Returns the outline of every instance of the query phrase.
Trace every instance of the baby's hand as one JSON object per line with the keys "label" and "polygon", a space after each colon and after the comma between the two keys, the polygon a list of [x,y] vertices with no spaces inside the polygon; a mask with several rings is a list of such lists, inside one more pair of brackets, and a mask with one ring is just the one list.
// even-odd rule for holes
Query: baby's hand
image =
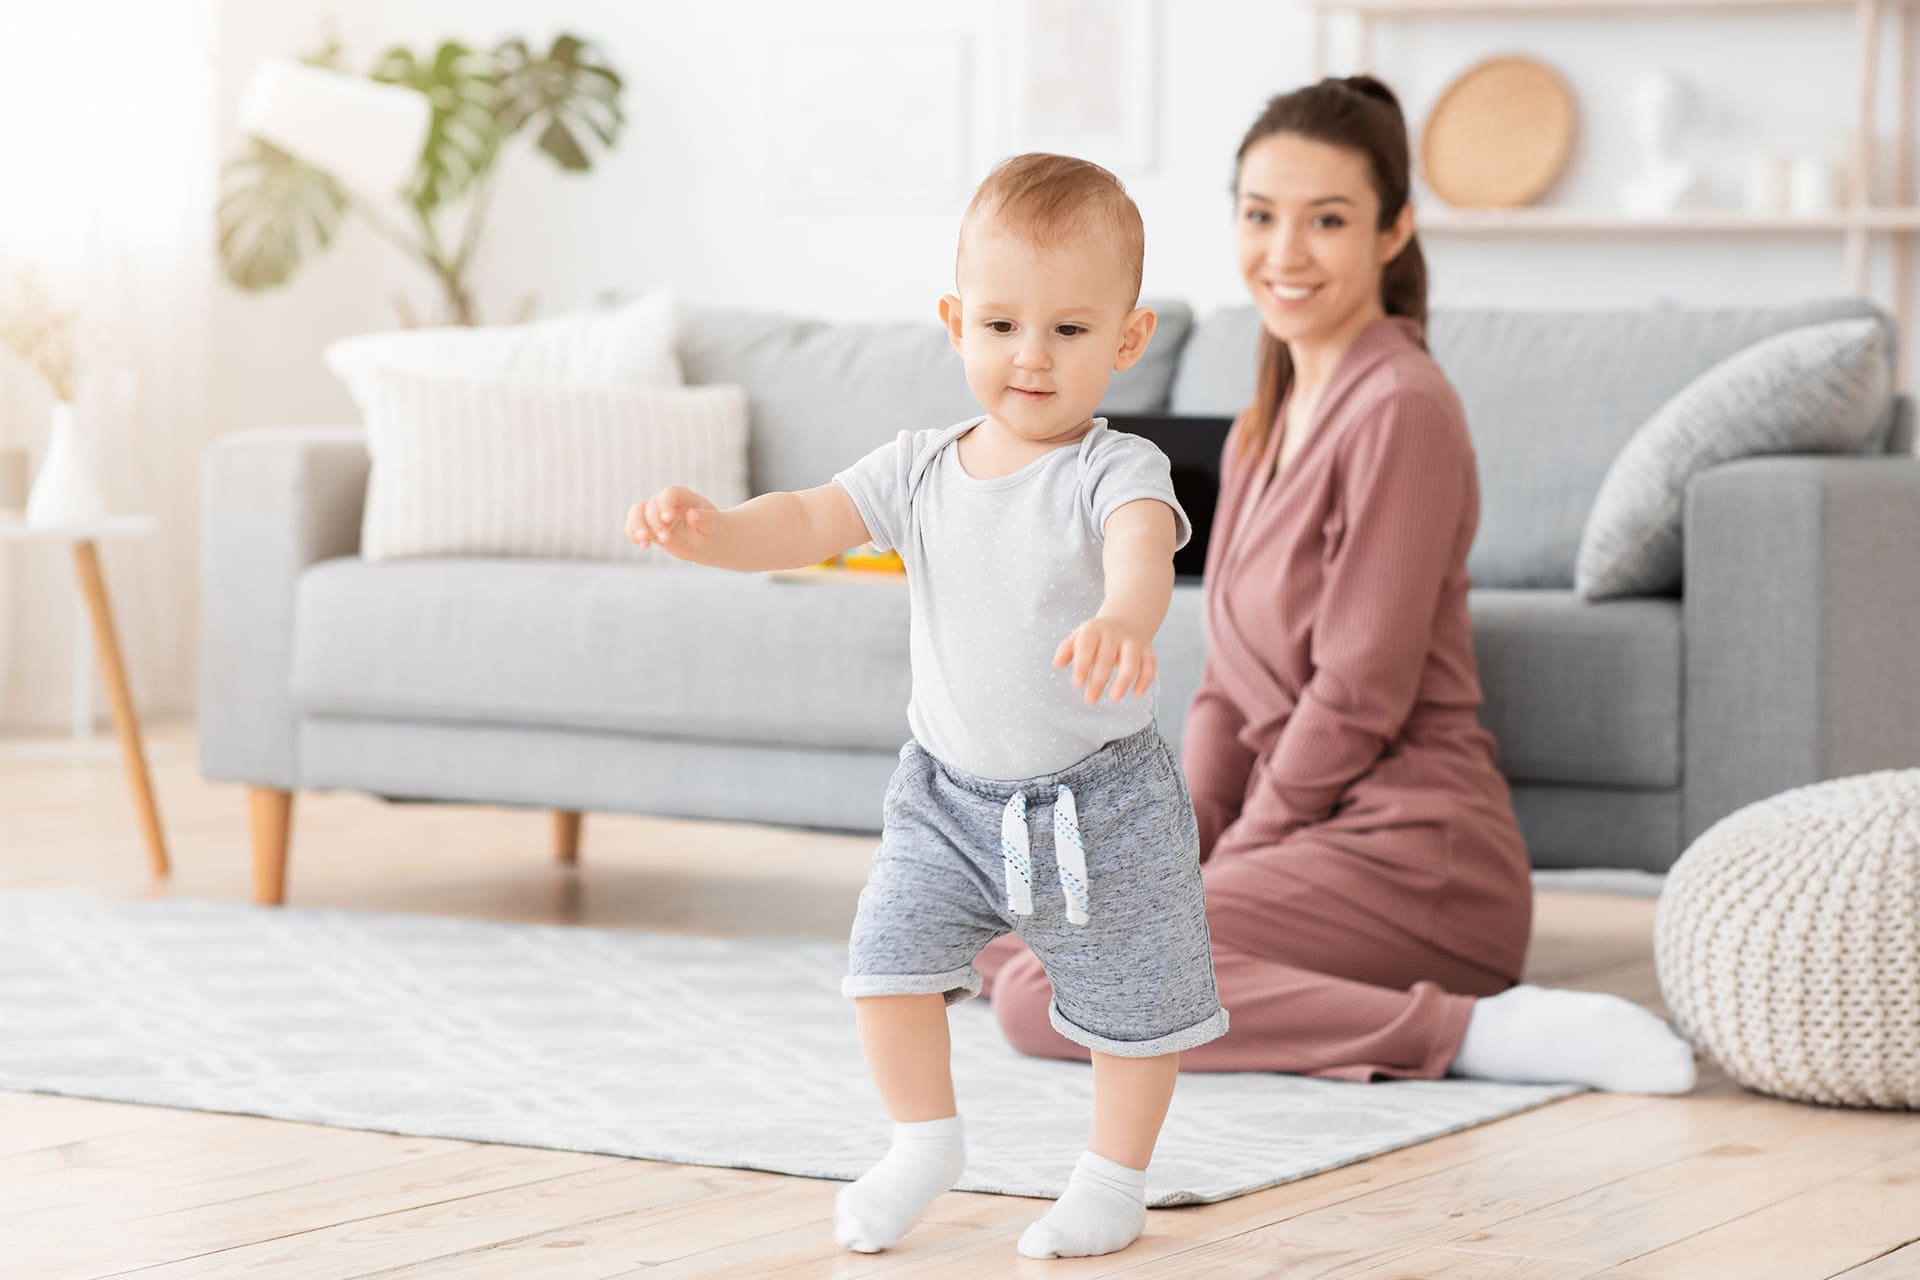
{"label": "baby's hand", "polygon": [[1141,696],[1152,686],[1157,668],[1149,631],[1117,619],[1097,616],[1083,622],[1060,644],[1052,664],[1057,668],[1073,663],[1072,686],[1086,688],[1085,702],[1095,704],[1112,677],[1112,701],[1124,700],[1130,688],[1134,696]]}
{"label": "baby's hand", "polygon": [[707,499],[684,487],[670,486],[652,497],[635,503],[627,514],[626,531],[631,540],[641,546],[657,546],[678,559],[703,563],[711,550],[721,513]]}

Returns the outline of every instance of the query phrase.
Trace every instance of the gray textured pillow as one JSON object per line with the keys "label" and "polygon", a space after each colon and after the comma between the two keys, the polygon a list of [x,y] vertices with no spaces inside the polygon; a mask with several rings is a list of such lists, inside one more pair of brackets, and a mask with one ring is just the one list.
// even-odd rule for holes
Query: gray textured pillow
{"label": "gray textured pillow", "polygon": [[1607,472],[1584,528],[1575,568],[1576,591],[1586,599],[1674,593],[1681,585],[1683,503],[1689,480],[1710,467],[1745,456],[1796,453],[1856,452],[1870,443],[1890,404],[1891,376],[1887,334],[1880,320],[1862,318],[1830,322],[1791,330],[1750,346],[1710,368],[1652,414],[1630,439]]}

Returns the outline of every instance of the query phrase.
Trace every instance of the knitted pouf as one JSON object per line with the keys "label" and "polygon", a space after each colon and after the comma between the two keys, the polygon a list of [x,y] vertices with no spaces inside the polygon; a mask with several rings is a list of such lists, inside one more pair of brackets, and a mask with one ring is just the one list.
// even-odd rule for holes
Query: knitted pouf
{"label": "knitted pouf", "polygon": [[1658,904],[1654,944],[1660,988],[1681,1030],[1741,1084],[1756,1091],[1802,1101],[1887,1108],[1920,1108],[1920,769],[1848,777],[1795,789],[1738,810],[1709,829],[1673,864]]}

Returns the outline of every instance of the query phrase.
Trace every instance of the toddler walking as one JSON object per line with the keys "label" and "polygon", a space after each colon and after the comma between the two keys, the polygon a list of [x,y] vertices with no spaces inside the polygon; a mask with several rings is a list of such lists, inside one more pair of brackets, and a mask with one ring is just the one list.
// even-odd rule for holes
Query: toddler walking
{"label": "toddler walking", "polygon": [[993,938],[1016,931],[1042,961],[1053,984],[1052,1025],[1091,1051],[1095,1098],[1091,1138],[1057,1204],[1022,1234],[1018,1251],[1030,1257],[1098,1255],[1125,1248],[1145,1226],[1145,1172],[1172,1096],[1180,1053],[1224,1034],[1204,910],[1195,819],[1177,761],[1155,726],[1156,667],[1152,643],[1170,605],[1173,553],[1191,534],[1159,450],[1092,417],[1113,374],[1138,362],[1154,332],[1155,314],[1137,305],[1145,240],[1138,210],[1110,172],[1070,157],[1034,154],[1003,161],[979,187],[962,222],[954,293],[938,304],[983,417],[899,435],[816,489],[763,495],[724,511],[679,487],[634,504],[628,536],[686,560],[744,571],[809,565],[866,542],[900,551],[908,572],[912,682],[908,741],[883,803],[884,832],[858,905],[843,993],[853,999],[865,1060],[895,1128],[888,1155],[836,1197],[835,1239],[864,1253],[890,1247],[960,1175],[966,1159],[951,1077],[947,1006],[980,992],[975,956]]}

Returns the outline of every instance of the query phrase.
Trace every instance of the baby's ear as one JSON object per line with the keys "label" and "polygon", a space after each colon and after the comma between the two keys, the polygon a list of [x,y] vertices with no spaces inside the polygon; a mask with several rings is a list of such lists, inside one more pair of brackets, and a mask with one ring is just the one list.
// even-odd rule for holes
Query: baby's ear
{"label": "baby's ear", "polygon": [[1138,307],[1129,313],[1123,325],[1122,338],[1114,366],[1116,371],[1125,371],[1140,359],[1146,350],[1157,325],[1157,314],[1149,307]]}
{"label": "baby's ear", "polygon": [[951,344],[957,351],[961,348],[962,334],[962,301],[955,295],[948,294],[941,297],[938,304],[938,311],[941,321],[947,327]]}

